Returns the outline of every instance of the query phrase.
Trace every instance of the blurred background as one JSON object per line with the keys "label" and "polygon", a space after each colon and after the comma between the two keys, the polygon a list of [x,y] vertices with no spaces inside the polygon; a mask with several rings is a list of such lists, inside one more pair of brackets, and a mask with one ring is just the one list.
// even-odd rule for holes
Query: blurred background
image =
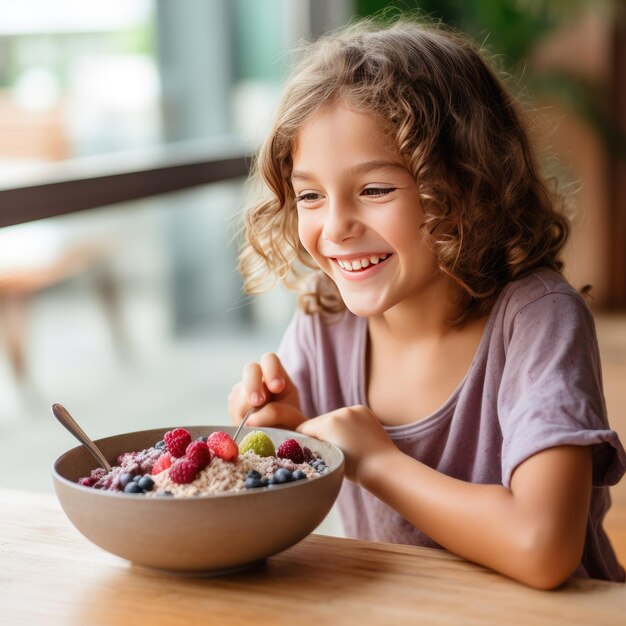
{"label": "blurred background", "polygon": [[[391,2],[372,0],[82,0],[3,0],[0,13],[0,486],[51,491],[49,467],[55,456],[75,443],[49,414],[52,402],[64,403],[94,439],[122,431],[179,424],[228,424],[227,396],[245,363],[275,348],[294,308],[294,296],[279,288],[252,300],[243,295],[236,267],[238,218],[251,194],[245,183],[250,157],[266,131],[289,66],[289,51],[303,38],[314,37],[366,14],[417,10],[462,29],[490,51],[533,113],[533,129],[545,167],[570,194],[574,230],[566,255],[567,276],[575,286],[593,285],[591,304],[598,324],[610,420],[626,441],[626,173],[624,169],[626,114],[625,4],[619,0],[427,0]],[[615,490],[617,512],[611,523],[626,545],[626,491]],[[340,535],[334,511],[321,531]]]}

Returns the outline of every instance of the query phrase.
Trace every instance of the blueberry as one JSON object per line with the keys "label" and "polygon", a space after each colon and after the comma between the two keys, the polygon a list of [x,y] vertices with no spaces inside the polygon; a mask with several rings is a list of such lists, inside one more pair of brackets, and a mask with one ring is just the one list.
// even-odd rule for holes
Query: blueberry
{"label": "blueberry", "polygon": [[280,484],[288,482],[292,480],[292,472],[285,468],[279,468],[275,473],[273,477],[274,482]]}
{"label": "blueberry", "polygon": [[124,489],[125,494],[126,493],[132,493],[134,494],[143,493],[143,490],[140,488],[138,484],[134,482],[129,482]]}
{"label": "blueberry", "polygon": [[206,442],[208,438],[207,436],[201,436],[197,438],[196,441]]}
{"label": "blueberry", "polygon": [[247,475],[247,478],[254,479],[260,479],[263,477],[262,476],[259,472],[255,470],[251,470]]}
{"label": "blueberry", "polygon": [[157,442],[154,447],[162,450],[166,448],[166,446],[164,440],[161,440]]}
{"label": "blueberry", "polygon": [[292,480],[296,481],[299,480],[307,478],[306,474],[301,470],[297,470],[293,472],[292,476]]}
{"label": "blueberry", "polygon": [[250,489],[264,487],[268,485],[268,479],[256,478],[248,477],[245,481],[244,485],[246,489]]}
{"label": "blueberry", "polygon": [[160,491],[155,495],[163,497],[172,497],[173,495],[174,494],[170,491]]}
{"label": "blueberry", "polygon": [[119,482],[120,486],[124,489],[127,485],[133,481],[133,476],[132,474],[127,472],[128,473],[122,473],[119,478]]}
{"label": "blueberry", "polygon": [[147,476],[142,476],[137,483],[140,488],[144,491],[150,491],[152,490],[154,486],[154,482],[150,477],[146,475]]}

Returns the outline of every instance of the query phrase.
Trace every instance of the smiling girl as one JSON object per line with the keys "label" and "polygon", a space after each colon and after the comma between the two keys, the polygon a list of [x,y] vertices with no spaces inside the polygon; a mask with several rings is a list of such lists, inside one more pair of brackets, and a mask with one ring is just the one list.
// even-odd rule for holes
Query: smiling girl
{"label": "smiling girl", "polygon": [[278,279],[288,286],[298,286],[298,272],[308,266],[298,310],[277,351],[248,364],[228,400],[231,417],[236,424],[251,406],[258,407],[249,425],[286,427],[337,444],[346,454],[346,481],[338,501],[348,537],[444,548],[537,588],[554,588],[573,574],[623,581],[624,575],[601,524],[610,503],[608,486],[619,481],[626,467],[626,453],[607,421],[593,318],[582,297],[563,279],[559,257],[570,228],[539,172],[515,101],[469,40],[438,28],[402,21],[390,26],[360,23],[308,45],[282,99],[273,128],[258,157],[255,167],[269,194],[246,214],[247,243],[239,260],[248,293],[259,293]]}

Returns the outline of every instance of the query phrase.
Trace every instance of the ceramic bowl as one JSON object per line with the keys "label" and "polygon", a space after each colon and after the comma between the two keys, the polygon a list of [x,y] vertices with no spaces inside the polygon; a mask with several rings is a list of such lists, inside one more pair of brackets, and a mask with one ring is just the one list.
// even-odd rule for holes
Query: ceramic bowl
{"label": "ceramic bowl", "polygon": [[[149,498],[144,496],[98,490],[78,485],[76,481],[98,466],[94,458],[80,445],[60,455],[53,464],[52,474],[56,493],[63,509],[76,528],[90,541],[107,551],[141,566],[183,572],[201,572],[209,575],[225,573],[250,567],[302,540],[320,524],[331,508],[339,492],[344,472],[344,456],[336,446],[286,430],[263,428],[277,446],[291,436],[321,456],[329,467],[329,472],[312,479],[300,480],[282,485],[221,494],[186,498],[164,497]],[[141,450],[154,445],[170,427],[111,436],[95,441],[112,466],[121,453]],[[219,427],[188,426],[192,439],[219,429],[234,435],[235,427]]]}

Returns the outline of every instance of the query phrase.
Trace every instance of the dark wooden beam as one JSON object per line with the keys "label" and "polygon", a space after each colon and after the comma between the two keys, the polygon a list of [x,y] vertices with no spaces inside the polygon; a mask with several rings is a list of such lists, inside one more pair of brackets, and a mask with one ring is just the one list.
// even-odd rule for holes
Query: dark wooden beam
{"label": "dark wooden beam", "polygon": [[249,155],[239,154],[223,157],[190,155],[187,159],[178,154],[174,156],[145,160],[142,165],[125,165],[121,163],[112,164],[110,155],[98,163],[98,159],[92,159],[87,167],[70,164],[57,166],[53,172],[34,181],[30,181],[8,187],[0,188],[0,227],[12,225],[94,208],[106,206],[215,182],[244,177],[249,173],[251,159]]}

